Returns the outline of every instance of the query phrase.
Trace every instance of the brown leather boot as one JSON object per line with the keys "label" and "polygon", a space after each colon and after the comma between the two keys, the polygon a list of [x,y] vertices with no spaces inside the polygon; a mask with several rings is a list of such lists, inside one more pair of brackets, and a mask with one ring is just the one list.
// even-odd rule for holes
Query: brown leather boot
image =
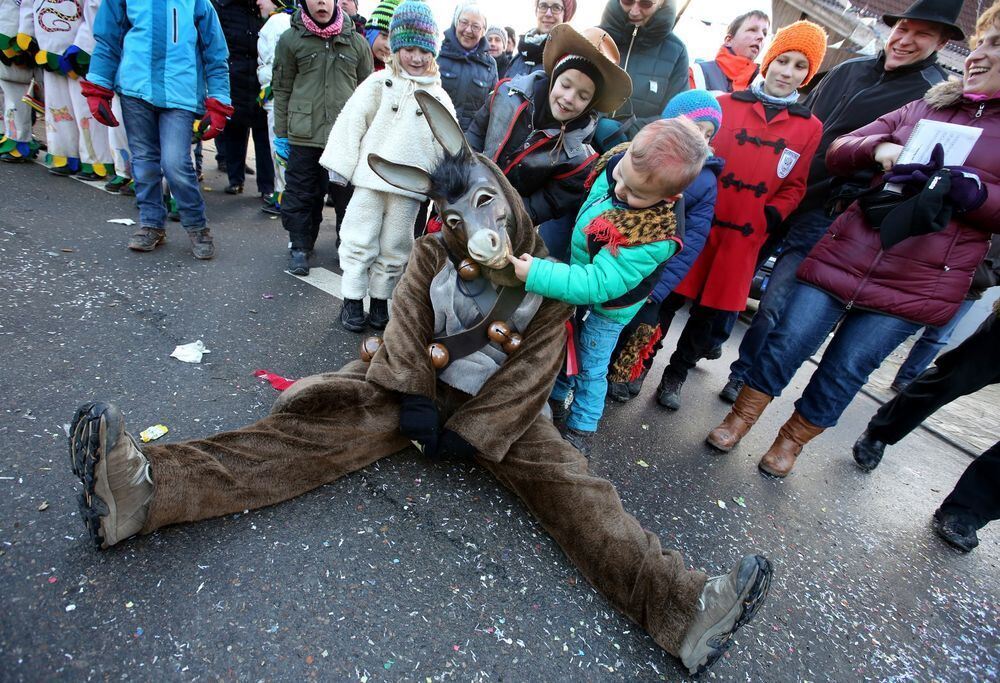
{"label": "brown leather boot", "polygon": [[794,467],[795,461],[804,445],[823,432],[825,428],[819,427],[804,419],[796,409],[789,419],[779,430],[778,436],[758,464],[758,468],[764,473],[774,477],[782,478],[788,475]]}
{"label": "brown leather boot", "polygon": [[728,452],[735,447],[755,423],[771,401],[773,397],[745,385],[740,392],[730,412],[720,424],[710,432],[706,439],[706,443],[719,451]]}

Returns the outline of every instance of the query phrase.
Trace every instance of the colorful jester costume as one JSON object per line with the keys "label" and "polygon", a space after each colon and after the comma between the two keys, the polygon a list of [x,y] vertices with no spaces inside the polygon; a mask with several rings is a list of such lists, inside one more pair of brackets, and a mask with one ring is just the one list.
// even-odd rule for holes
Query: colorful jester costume
{"label": "colorful jester costume", "polygon": [[11,162],[26,161],[37,154],[39,144],[32,139],[31,108],[24,98],[30,87],[34,74],[34,63],[31,53],[22,51],[16,41],[22,0],[0,0],[0,91],[3,95],[4,104],[2,114],[3,127],[0,139],[0,159]]}

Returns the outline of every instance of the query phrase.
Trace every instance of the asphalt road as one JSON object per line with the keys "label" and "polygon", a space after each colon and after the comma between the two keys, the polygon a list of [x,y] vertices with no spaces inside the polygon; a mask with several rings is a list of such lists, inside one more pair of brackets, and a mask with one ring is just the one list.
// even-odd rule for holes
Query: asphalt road
{"label": "asphalt road", "polygon": [[[515,499],[483,470],[466,461],[426,461],[413,448],[288,503],[215,520],[169,528],[103,552],[92,548],[77,513],[77,483],[68,466],[65,428],[78,404],[95,398],[119,403],[133,433],[160,422],[170,428],[166,442],[238,427],[264,415],[277,392],[252,374],[263,368],[292,379],[338,367],[356,356],[359,339],[334,323],[340,302],[331,295],[285,273],[285,238],[278,222],[263,217],[253,196],[225,197],[221,175],[210,173],[207,199],[219,255],[212,262],[195,262],[179,225],[170,223],[167,245],[148,255],[125,249],[130,228],[105,221],[136,216],[131,202],[73,180],[49,177],[41,167],[0,165],[0,380],[9,392],[0,419],[5,454],[0,465],[0,679],[17,681],[114,679],[161,680],[682,680],[686,674],[646,634],[609,608]],[[652,401],[653,384],[627,406],[609,406],[591,468],[616,483],[627,508],[695,567],[720,574],[751,549],[768,555],[776,571],[769,602],[705,679],[758,681],[895,680],[985,681],[1000,678],[1000,524],[983,530],[978,550],[962,556],[938,541],[928,519],[970,460],[922,429],[891,450],[880,469],[867,475],[854,467],[849,449],[877,404],[858,396],[839,424],[811,444],[792,476],[782,483],[761,477],[755,467],[812,368],[805,368],[735,453],[714,456],[701,441],[727,410],[716,397],[736,347],[731,340],[723,358],[695,371],[685,387],[683,409],[668,415]],[[169,358],[174,346],[201,339],[211,351],[198,366]],[[326,230],[317,249],[320,265],[336,270],[332,230]]]}

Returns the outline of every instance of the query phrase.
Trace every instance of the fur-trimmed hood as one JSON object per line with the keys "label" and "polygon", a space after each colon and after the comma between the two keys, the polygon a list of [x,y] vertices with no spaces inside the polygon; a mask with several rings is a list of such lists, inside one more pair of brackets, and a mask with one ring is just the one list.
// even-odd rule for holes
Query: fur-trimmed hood
{"label": "fur-trimmed hood", "polygon": [[931,87],[925,94],[923,99],[931,108],[939,110],[958,104],[962,98],[963,90],[963,81],[959,78],[954,78],[947,81],[943,82]]}

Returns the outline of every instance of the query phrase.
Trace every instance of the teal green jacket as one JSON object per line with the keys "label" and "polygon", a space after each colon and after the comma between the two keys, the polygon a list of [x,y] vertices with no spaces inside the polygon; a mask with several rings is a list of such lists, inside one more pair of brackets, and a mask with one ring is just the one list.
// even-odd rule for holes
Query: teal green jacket
{"label": "teal green jacket", "polygon": [[[593,305],[595,311],[614,321],[627,324],[645,302],[646,294],[637,299],[627,296],[660,270],[665,262],[679,250],[679,240],[671,234],[662,234],[663,238],[633,246],[619,246],[615,255],[607,245],[602,246],[592,258],[588,246],[587,228],[605,212],[616,211],[620,214],[633,214],[636,210],[622,208],[614,200],[609,171],[613,164],[607,164],[607,168],[598,172],[592,187],[577,217],[571,243],[571,264],[566,264],[537,258],[533,260],[526,283],[526,290],[550,298],[576,305]],[[672,211],[664,212],[662,206],[638,211],[644,214],[641,218],[662,221],[663,215],[672,215]]]}

